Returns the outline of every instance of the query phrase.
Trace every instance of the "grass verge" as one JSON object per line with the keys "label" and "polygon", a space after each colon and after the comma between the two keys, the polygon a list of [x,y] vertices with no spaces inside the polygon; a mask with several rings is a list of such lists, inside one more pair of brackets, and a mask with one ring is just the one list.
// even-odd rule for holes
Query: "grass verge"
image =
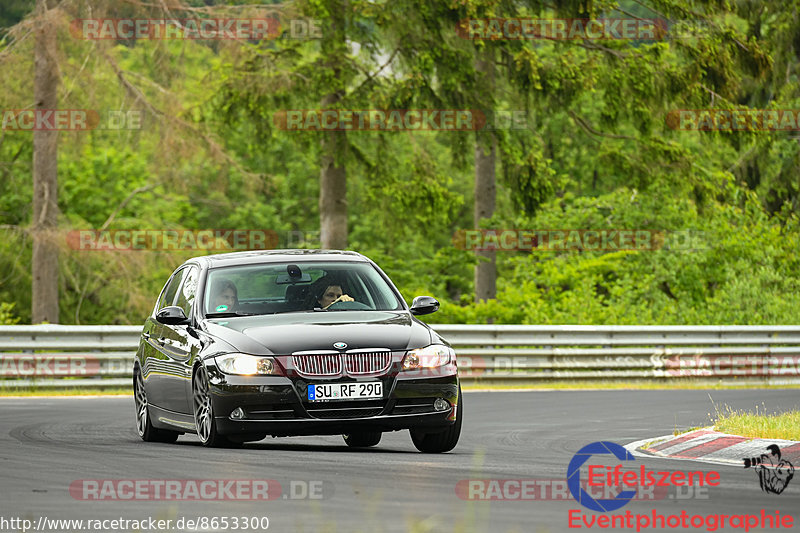
{"label": "grass verge", "polygon": [[800,441],[800,411],[795,410],[781,413],[776,412],[770,413],[764,408],[760,413],[757,406],[755,413],[734,410],[727,406],[724,411],[717,411],[714,429],[721,432],[753,438],[764,438]]}
{"label": "grass verge", "polygon": [[24,388],[4,388],[0,389],[0,397],[25,397],[48,396],[101,396],[110,395],[131,396],[132,392],[131,388],[115,387],[117,388],[50,388],[46,389]]}

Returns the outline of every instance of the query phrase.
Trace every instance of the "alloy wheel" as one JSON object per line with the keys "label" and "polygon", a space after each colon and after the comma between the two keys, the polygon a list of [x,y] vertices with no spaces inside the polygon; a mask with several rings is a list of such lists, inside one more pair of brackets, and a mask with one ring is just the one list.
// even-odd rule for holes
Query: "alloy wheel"
{"label": "alloy wheel", "polygon": [[144,435],[147,427],[148,407],[147,397],[141,372],[137,372],[136,375],[134,396],[136,411],[136,415],[137,431],[140,436]]}
{"label": "alloy wheel", "polygon": [[195,374],[194,380],[193,395],[194,413],[197,432],[198,436],[203,443],[207,442],[211,437],[211,429],[213,416],[207,376],[205,369],[201,367]]}

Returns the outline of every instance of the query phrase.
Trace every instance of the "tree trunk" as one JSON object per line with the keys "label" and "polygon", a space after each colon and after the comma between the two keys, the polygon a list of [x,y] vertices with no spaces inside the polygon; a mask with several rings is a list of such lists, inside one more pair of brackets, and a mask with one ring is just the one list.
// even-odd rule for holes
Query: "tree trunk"
{"label": "tree trunk", "polygon": [[[346,170],[343,158],[347,148],[347,139],[344,131],[323,132],[321,164],[319,207],[320,213],[320,235],[321,247],[325,249],[346,249],[348,240],[346,185]],[[323,108],[330,104],[325,103],[330,101],[327,96],[323,101]]]}
{"label": "tree trunk", "polygon": [[[32,275],[32,323],[59,323],[58,288],[59,284],[58,247],[56,234],[58,217],[57,190],[57,150],[58,132],[54,130],[34,130],[33,135],[33,207],[31,231],[33,242]],[[35,107],[36,111],[57,109],[58,68],[56,60],[56,26],[48,21],[48,10],[46,0],[37,0],[36,10],[37,18],[35,23],[34,92]]]}
{"label": "tree trunk", "polygon": [[[494,213],[496,192],[495,183],[495,167],[497,139],[492,133],[487,144],[478,140],[475,149],[475,188],[474,221],[476,229],[480,226],[480,220],[491,217]],[[475,266],[475,300],[478,301],[496,298],[496,259],[494,250],[478,250],[479,263]]]}
{"label": "tree trunk", "polygon": [[[491,130],[483,132],[478,132],[475,148],[474,228],[479,228],[482,219],[490,218],[494,214],[496,194],[496,158],[497,138]],[[475,286],[475,301],[494,299],[496,295],[496,259],[494,250],[476,250],[479,261],[475,268],[474,282]],[[479,83],[483,83],[486,94],[491,95],[494,89],[494,62],[493,53],[487,48],[480,52],[476,62],[476,72],[480,79]]]}
{"label": "tree trunk", "polygon": [[[347,139],[345,131],[325,131],[321,143],[321,163],[319,204],[320,218],[320,237],[321,247],[325,249],[346,249],[348,245],[347,202],[346,194],[347,190],[345,159],[347,151]],[[333,82],[332,91],[323,98],[321,104],[323,109],[337,107],[342,98],[344,84],[340,65],[344,64],[347,50],[345,27],[346,0],[330,0],[328,4],[331,16],[329,29],[323,34],[322,50],[325,55],[325,67],[330,69]]]}

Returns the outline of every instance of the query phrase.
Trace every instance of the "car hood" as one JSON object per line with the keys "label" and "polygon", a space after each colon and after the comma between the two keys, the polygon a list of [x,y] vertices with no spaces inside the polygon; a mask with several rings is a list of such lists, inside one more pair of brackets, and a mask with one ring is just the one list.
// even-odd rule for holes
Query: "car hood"
{"label": "car hood", "polygon": [[425,346],[431,343],[431,333],[428,327],[416,320],[406,311],[330,311],[326,312],[306,312],[206,320],[203,327],[208,333],[231,346],[234,350],[246,353],[284,355],[299,351],[318,350],[334,350],[333,344],[337,342],[347,343],[346,350],[369,348],[388,348],[394,352]]}

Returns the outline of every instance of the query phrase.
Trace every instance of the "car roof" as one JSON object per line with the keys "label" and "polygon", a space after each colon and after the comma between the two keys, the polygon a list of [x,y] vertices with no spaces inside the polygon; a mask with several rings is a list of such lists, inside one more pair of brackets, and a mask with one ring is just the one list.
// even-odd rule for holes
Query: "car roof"
{"label": "car roof", "polygon": [[282,249],[278,250],[261,250],[236,252],[196,257],[188,261],[196,261],[205,263],[210,268],[214,268],[228,266],[267,263],[278,263],[298,261],[332,261],[365,262],[369,261],[366,257],[356,252],[351,251],[308,249]]}

